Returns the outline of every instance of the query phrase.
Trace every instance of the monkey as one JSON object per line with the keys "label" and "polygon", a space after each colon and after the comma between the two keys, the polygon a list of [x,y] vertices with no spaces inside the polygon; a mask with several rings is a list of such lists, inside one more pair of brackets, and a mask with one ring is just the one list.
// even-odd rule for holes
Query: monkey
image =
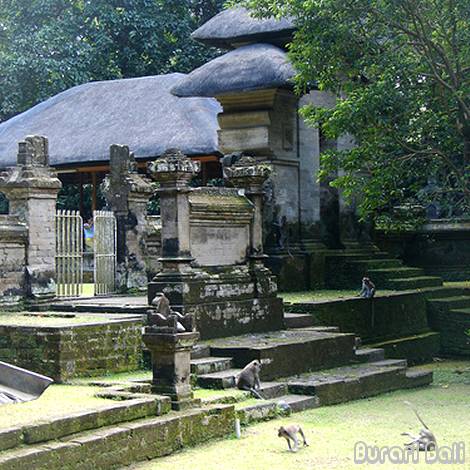
{"label": "monkey", "polygon": [[363,277],[362,282],[362,288],[359,294],[359,296],[363,297],[364,298],[372,298],[375,296],[376,288],[374,283],[367,277]]}
{"label": "monkey", "polygon": [[435,435],[433,433],[424,422],[414,407],[407,401],[403,402],[411,407],[419,421],[425,427],[418,433],[420,435],[414,436],[406,432],[400,435],[411,437],[412,441],[405,444],[405,448],[411,449],[418,444],[418,451],[431,451],[436,449],[437,443]]}
{"label": "monkey", "polygon": [[[278,430],[278,437],[282,437],[286,439],[290,451],[295,453],[298,449],[298,443],[297,432],[302,436],[304,446],[309,446],[306,440],[304,433],[299,425],[292,424],[287,426],[281,426]],[[291,439],[294,443],[294,448],[292,448],[291,443]]]}
{"label": "monkey", "polygon": [[236,378],[236,384],[237,388],[241,390],[250,391],[253,396],[258,399],[264,399],[258,391],[260,387],[260,381],[259,376],[261,368],[261,364],[259,360],[254,360],[245,366],[245,367]]}

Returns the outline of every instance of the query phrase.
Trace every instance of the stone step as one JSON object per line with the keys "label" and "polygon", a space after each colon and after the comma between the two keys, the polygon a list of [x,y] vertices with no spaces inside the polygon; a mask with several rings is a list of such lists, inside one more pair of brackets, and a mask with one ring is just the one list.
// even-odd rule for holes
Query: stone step
{"label": "stone step", "polygon": [[313,395],[318,397],[320,406],[334,404],[367,397],[403,388],[407,385],[405,372],[406,368],[401,364],[394,365],[385,361],[338,368],[318,373],[306,374],[288,380],[289,392],[296,394]]}
{"label": "stone step", "polygon": [[299,412],[319,407],[320,406],[319,402],[318,397],[309,395],[288,394],[283,396],[279,397],[277,403],[286,403],[290,408],[292,412]]}
{"label": "stone step", "polygon": [[103,391],[101,396],[110,398],[107,406],[94,410],[86,410],[68,415],[46,419],[40,422],[24,426],[14,427],[0,431],[0,452],[5,450],[23,445],[37,444],[52,440],[60,439],[73,434],[125,422],[169,413],[171,409],[170,398],[166,397],[144,394],[121,393],[114,391]]}
{"label": "stone step", "polygon": [[370,347],[384,349],[386,357],[391,358],[407,358],[409,364],[417,364],[431,361],[434,357],[438,355],[441,345],[440,334],[436,332],[431,331],[420,334],[383,341],[368,345]]}
{"label": "stone step", "polygon": [[244,425],[256,422],[269,420],[278,418],[280,416],[315,408],[319,407],[319,402],[317,397],[309,395],[299,395],[287,394],[278,397],[274,400],[261,400],[257,403],[244,406],[242,403],[237,409],[237,416]]}
{"label": "stone step", "polygon": [[448,310],[453,309],[459,309],[467,307],[470,307],[470,296],[462,295],[458,296],[454,296],[450,297],[442,298],[429,299],[428,302],[433,306],[444,309]]}
{"label": "stone step", "polygon": [[222,389],[233,388],[235,385],[235,380],[236,376],[240,373],[242,369],[228,369],[226,370],[207,374],[199,375],[197,378],[197,385],[203,388],[216,389]]}
{"label": "stone step", "polygon": [[424,271],[419,268],[406,267],[401,267],[386,268],[372,269],[368,269],[367,273],[372,280],[377,284],[377,282],[385,281],[389,279],[398,279],[420,277],[424,275]]}
{"label": "stone step", "polygon": [[25,446],[0,453],[0,470],[26,469],[43,470],[60,470],[71,467],[75,470],[106,470],[125,467],[135,463],[168,455],[182,448],[196,445],[212,439],[224,437],[233,432],[235,416],[233,405],[216,405],[201,409],[195,409],[152,418],[142,419],[72,435],[59,441],[55,440],[39,445]]}
{"label": "stone step", "polygon": [[431,384],[433,380],[433,371],[426,371],[410,369],[406,371],[406,388],[414,388],[419,387],[426,386]]}
{"label": "stone step", "polygon": [[208,344],[202,343],[198,343],[193,346],[193,348],[191,352],[191,359],[199,359],[210,356],[210,348]]}
{"label": "stone step", "polygon": [[284,330],[211,340],[211,352],[212,356],[233,357],[235,368],[242,368],[255,359],[260,361],[263,365],[261,371],[261,380],[266,381],[275,380],[280,377],[285,377],[313,370],[338,366],[350,363],[354,360],[354,354],[355,338],[353,334],[339,333],[328,331],[320,331],[310,327],[298,329]]}
{"label": "stone step", "polygon": [[370,363],[370,366],[377,367],[396,367],[407,368],[407,360],[405,359],[382,359],[384,360],[374,361]]}
{"label": "stone step", "polygon": [[395,290],[408,290],[424,288],[429,287],[435,287],[440,286],[444,283],[441,278],[436,276],[418,276],[416,277],[406,278],[402,278],[390,279],[384,282],[383,288]]}
{"label": "stone step", "polygon": [[312,316],[308,314],[294,313],[285,313],[284,316],[285,326],[288,328],[303,328],[308,327],[313,325],[313,321]]}
{"label": "stone step", "polygon": [[368,259],[354,260],[347,263],[357,270],[362,270],[365,272],[369,269],[392,268],[398,268],[404,265],[399,259],[389,258],[385,258],[381,259]]}
{"label": "stone step", "polygon": [[279,397],[287,394],[288,390],[287,384],[283,382],[261,382],[259,391],[262,397],[266,399],[271,399]]}
{"label": "stone step", "polygon": [[224,371],[229,369],[233,367],[233,363],[232,358],[228,357],[203,357],[199,359],[191,359],[191,373],[201,375]]}
{"label": "stone step", "polygon": [[357,360],[361,362],[372,362],[379,361],[385,359],[385,350],[381,348],[361,348],[356,350],[355,355]]}

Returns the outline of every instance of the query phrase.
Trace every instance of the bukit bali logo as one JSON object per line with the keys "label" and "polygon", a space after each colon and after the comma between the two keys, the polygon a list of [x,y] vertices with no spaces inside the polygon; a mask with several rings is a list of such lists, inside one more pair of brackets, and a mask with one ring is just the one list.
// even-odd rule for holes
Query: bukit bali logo
{"label": "bukit bali logo", "polygon": [[454,443],[450,446],[436,446],[434,450],[424,451],[420,451],[418,446],[405,447],[395,446],[390,447],[386,446],[381,447],[377,446],[372,446],[362,441],[357,441],[354,447],[354,464],[381,464],[390,463],[395,465],[424,463],[428,464],[455,465],[465,465],[465,442],[459,442]]}

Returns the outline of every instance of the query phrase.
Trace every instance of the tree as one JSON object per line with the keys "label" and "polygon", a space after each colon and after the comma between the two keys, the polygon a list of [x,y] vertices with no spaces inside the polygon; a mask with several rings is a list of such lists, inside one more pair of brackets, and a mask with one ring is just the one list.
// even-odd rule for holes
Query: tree
{"label": "tree", "polygon": [[470,214],[470,3],[465,0],[245,0],[244,4],[261,16],[291,16],[299,29],[289,47],[289,54],[297,70],[296,85],[300,93],[312,86],[335,93],[338,97],[335,108],[329,109],[304,108],[301,113],[311,125],[318,125],[327,137],[336,138],[344,133],[354,135],[357,146],[349,151],[328,151],[321,156],[321,179],[341,169],[332,184],[342,189],[345,196],[351,199],[359,194],[358,211],[364,217],[374,215],[393,223],[394,207],[411,203],[436,204],[444,215]]}
{"label": "tree", "polygon": [[93,80],[101,80],[167,73],[175,71],[188,72],[213,57],[217,53],[189,39],[191,32],[221,9],[223,0],[1,0],[0,8],[0,122],[67,88]]}

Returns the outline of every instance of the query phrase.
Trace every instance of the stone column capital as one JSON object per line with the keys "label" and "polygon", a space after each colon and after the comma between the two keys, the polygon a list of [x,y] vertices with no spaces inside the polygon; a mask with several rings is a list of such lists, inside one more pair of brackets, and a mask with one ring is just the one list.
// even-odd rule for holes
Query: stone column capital
{"label": "stone column capital", "polygon": [[244,156],[235,164],[225,169],[229,181],[236,187],[246,189],[247,194],[263,194],[263,185],[270,176],[273,170],[271,164],[259,162],[253,157]]}
{"label": "stone column capital", "polygon": [[175,184],[176,186],[185,185],[189,181],[191,177],[199,172],[200,168],[199,162],[194,161],[189,158],[178,149],[168,149],[155,161],[149,164],[149,170],[153,179],[164,185],[168,185]]}

